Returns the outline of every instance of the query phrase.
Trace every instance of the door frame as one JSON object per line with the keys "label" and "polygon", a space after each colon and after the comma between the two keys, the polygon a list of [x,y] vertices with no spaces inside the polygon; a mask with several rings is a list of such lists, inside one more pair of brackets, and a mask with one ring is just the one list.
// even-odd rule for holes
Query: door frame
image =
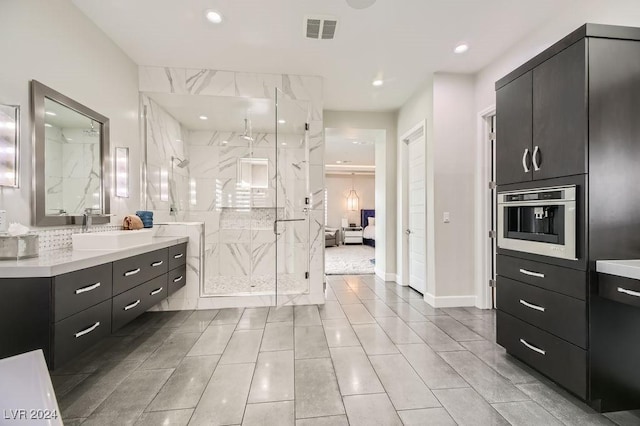
{"label": "door frame", "polygon": [[492,278],[490,265],[491,259],[491,245],[489,244],[490,216],[491,202],[489,201],[491,190],[488,185],[488,180],[491,164],[490,118],[496,114],[496,106],[492,105],[479,112],[477,118],[477,140],[476,159],[475,224],[476,233],[475,238],[475,281],[476,307],[483,309],[491,309],[493,296],[489,282]]}
{"label": "door frame", "polygon": [[426,286],[425,297],[429,294],[433,295],[435,287],[435,258],[434,185],[433,149],[428,130],[426,119],[420,121],[402,134],[399,140],[398,171],[398,179],[397,188],[398,204],[397,245],[398,251],[397,262],[398,268],[397,283],[403,286],[408,286],[409,280],[409,250],[408,237],[405,232],[409,225],[408,184],[408,151],[408,142],[415,133],[422,131],[424,136],[424,142],[425,174],[424,179],[426,191],[425,233],[426,255]]}

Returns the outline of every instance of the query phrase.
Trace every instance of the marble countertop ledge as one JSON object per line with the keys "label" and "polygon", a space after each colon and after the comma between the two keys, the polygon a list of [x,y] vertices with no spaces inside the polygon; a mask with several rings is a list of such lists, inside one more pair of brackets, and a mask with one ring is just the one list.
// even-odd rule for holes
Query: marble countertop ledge
{"label": "marble countertop ledge", "polygon": [[633,279],[640,280],[640,259],[632,259],[628,260],[604,260],[596,261],[596,271],[602,273]]}
{"label": "marble countertop ledge", "polygon": [[0,278],[51,277],[103,264],[112,262],[144,253],[165,248],[182,243],[188,242],[189,237],[154,237],[152,243],[118,250],[75,250],[68,248],[41,252],[39,257],[19,260],[0,260]]}

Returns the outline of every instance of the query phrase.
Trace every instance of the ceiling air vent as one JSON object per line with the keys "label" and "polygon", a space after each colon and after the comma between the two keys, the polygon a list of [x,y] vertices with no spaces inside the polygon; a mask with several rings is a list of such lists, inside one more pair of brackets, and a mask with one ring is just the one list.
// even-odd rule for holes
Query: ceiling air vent
{"label": "ceiling air vent", "polygon": [[330,16],[307,16],[305,19],[305,38],[329,40],[334,39],[337,25],[337,18]]}

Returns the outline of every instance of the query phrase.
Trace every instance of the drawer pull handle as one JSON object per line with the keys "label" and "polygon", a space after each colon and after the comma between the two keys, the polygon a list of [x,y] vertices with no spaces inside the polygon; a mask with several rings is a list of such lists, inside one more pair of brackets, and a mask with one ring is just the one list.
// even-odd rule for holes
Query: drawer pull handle
{"label": "drawer pull handle", "polygon": [[163,287],[161,287],[151,292],[150,295],[153,296],[159,293],[163,290]]}
{"label": "drawer pull handle", "polygon": [[520,304],[521,304],[527,307],[541,312],[545,312],[545,308],[540,306],[529,303],[524,300],[521,299],[519,300]]}
{"label": "drawer pull handle", "polygon": [[134,275],[140,272],[142,270],[139,268],[133,270],[125,272],[124,275],[126,277]]}
{"label": "drawer pull handle", "polygon": [[181,281],[183,279],[183,275],[180,276],[174,279],[173,280],[174,283]]}
{"label": "drawer pull handle", "polygon": [[179,253],[179,254],[174,255],[174,259],[178,259],[183,257],[184,255],[183,253]]}
{"label": "drawer pull handle", "polygon": [[75,290],[75,294],[80,294],[91,291],[101,286],[101,282],[100,282],[95,283],[95,284],[81,288]]}
{"label": "drawer pull handle", "polygon": [[546,355],[546,351],[536,347],[530,344],[523,339],[520,339],[520,341],[523,345],[529,349],[542,355]]}
{"label": "drawer pull handle", "polygon": [[124,307],[125,312],[126,311],[136,307],[141,302],[138,298],[138,300],[131,304]]}
{"label": "drawer pull handle", "polygon": [[100,326],[100,322],[99,321],[95,323],[95,324],[88,328],[77,333],[74,334],[75,338],[78,338],[89,333],[90,333]]}
{"label": "drawer pull handle", "polygon": [[151,264],[152,267],[156,267],[162,265],[163,263],[163,261],[157,261],[159,262],[155,262]]}
{"label": "drawer pull handle", "polygon": [[543,273],[539,273],[526,270],[527,269],[519,269],[519,272],[526,275],[541,278],[545,278],[545,276]]}
{"label": "drawer pull handle", "polygon": [[640,292],[638,292],[630,290],[620,287],[618,287],[617,290],[618,292],[626,294],[632,296],[636,297],[640,297]]}

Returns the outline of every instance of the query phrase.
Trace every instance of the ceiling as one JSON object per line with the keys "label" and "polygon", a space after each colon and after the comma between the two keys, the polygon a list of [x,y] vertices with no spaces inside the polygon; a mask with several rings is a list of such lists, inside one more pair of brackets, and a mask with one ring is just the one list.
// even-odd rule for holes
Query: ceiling
{"label": "ceiling", "polygon": [[375,166],[375,143],[384,143],[385,139],[385,131],[374,129],[349,129],[327,128],[325,131],[325,162],[328,171],[335,172],[335,171],[367,170],[372,170],[372,166]]}
{"label": "ceiling", "polygon": [[[399,108],[432,72],[442,71],[474,74],[515,43],[555,16],[580,6],[580,0],[379,0],[370,8],[359,10],[351,8],[344,0],[74,0],[76,5],[128,54],[137,64],[146,65],[308,75],[318,75],[324,78],[325,109],[340,110],[393,110]],[[303,18],[309,14],[332,15],[338,18],[335,40],[310,40],[303,37]],[[217,9],[226,18],[220,26],[213,26],[204,19],[204,10]],[[470,45],[469,52],[459,55],[453,53],[453,48],[462,41]],[[381,77],[386,83],[381,87],[372,87],[371,81]]]}
{"label": "ceiling", "polygon": [[[156,102],[174,118],[189,130],[211,130],[241,132],[244,130],[244,118],[249,118],[253,132],[261,132],[274,133],[276,126],[276,108],[274,100],[268,99],[195,95],[187,95],[156,93],[144,93],[150,98]],[[278,107],[278,119],[285,122],[278,122],[278,131],[282,133],[299,134],[304,133],[304,127],[308,112],[306,108],[294,101],[280,100]],[[206,116],[207,120],[202,120],[199,116]]]}

